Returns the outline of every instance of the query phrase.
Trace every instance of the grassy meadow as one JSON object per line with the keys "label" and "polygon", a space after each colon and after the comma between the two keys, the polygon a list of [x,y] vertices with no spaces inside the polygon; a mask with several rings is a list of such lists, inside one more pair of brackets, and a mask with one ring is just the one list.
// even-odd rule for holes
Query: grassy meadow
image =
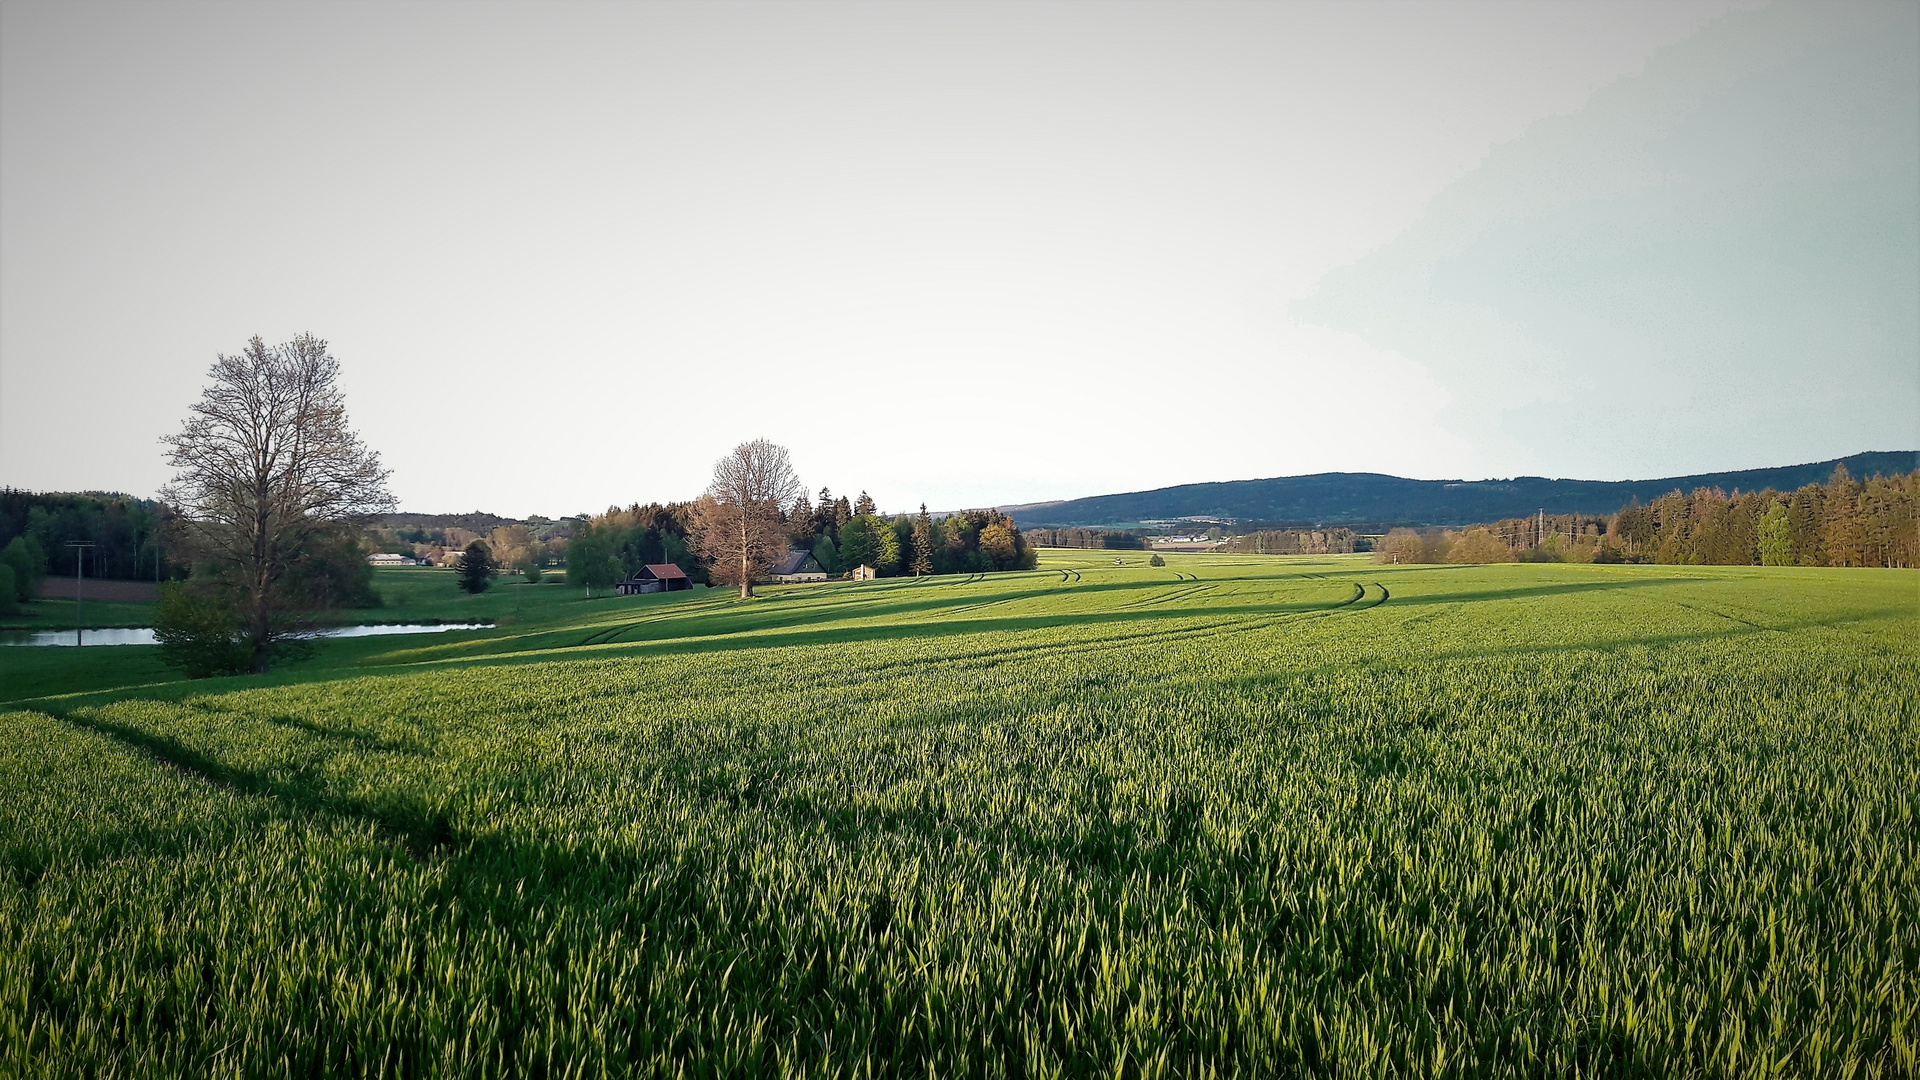
{"label": "grassy meadow", "polygon": [[380,571],[385,607],[345,621],[497,621],[495,630],[322,641],[312,658],[263,677],[180,682],[141,648],[0,648],[0,1076],[1579,1076],[1920,1076],[1920,572],[1876,570],[1540,565],[1386,567],[1359,559],[1140,554],[1048,551],[1034,572],[768,589],[749,604],[721,590],[590,600],[559,584],[509,585],[466,598],[444,571]]}

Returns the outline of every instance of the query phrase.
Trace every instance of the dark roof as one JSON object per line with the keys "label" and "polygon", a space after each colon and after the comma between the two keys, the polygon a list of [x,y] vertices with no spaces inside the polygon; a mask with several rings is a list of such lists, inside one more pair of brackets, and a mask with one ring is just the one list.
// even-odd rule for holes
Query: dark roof
{"label": "dark roof", "polygon": [[681,568],[674,564],[646,564],[643,569],[642,576],[661,580],[670,579],[684,579],[688,576]]}
{"label": "dark roof", "polygon": [[789,575],[802,572],[802,568],[811,558],[811,552],[806,549],[792,549],[787,558],[772,568],[771,573],[775,575]]}

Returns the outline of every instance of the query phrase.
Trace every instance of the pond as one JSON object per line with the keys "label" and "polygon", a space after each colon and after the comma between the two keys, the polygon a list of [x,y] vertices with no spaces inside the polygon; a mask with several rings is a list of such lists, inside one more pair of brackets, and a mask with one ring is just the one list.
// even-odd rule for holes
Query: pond
{"label": "pond", "polygon": [[[156,643],[154,629],[141,627],[53,631],[0,631],[0,646],[69,646],[152,645]],[[495,623],[452,623],[448,624],[377,624],[320,629],[316,637],[337,638],[433,633],[459,630],[492,629]],[[82,636],[76,643],[77,634]]]}

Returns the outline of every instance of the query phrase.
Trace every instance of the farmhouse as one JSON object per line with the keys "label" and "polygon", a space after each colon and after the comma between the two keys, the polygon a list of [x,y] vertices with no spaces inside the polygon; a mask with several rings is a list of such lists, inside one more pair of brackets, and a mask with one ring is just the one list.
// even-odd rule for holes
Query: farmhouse
{"label": "farmhouse", "polygon": [[822,582],[827,579],[827,574],[809,550],[797,549],[791,551],[786,559],[772,567],[768,574],[773,582],[783,584]]}
{"label": "farmhouse", "polygon": [[617,588],[621,595],[630,595],[668,591],[675,591],[692,588],[692,582],[685,572],[675,564],[645,564],[639,573],[618,583]]}

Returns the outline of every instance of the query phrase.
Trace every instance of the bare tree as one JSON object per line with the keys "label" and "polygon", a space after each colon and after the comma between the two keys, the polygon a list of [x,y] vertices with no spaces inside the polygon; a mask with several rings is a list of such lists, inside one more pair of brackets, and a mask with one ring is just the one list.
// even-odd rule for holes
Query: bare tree
{"label": "bare tree", "polygon": [[327,524],[392,510],[394,501],[386,486],[388,471],[350,428],[337,379],[339,367],[324,341],[308,334],[270,349],[256,335],[239,355],[219,355],[209,371],[212,381],[176,436],[165,437],[169,464],[178,471],[163,493],[181,515],[181,530],[196,560],[211,564],[229,596],[255,671],[265,670],[277,643],[300,632],[305,614],[300,597],[282,586],[311,531]]}
{"label": "bare tree", "polygon": [[720,584],[739,584],[742,599],[752,598],[752,581],[783,559],[789,550],[781,511],[795,500],[801,489],[785,448],[763,439],[741,444],[716,463],[711,484],[702,499],[694,505],[690,523],[696,551],[711,563],[711,575]]}

